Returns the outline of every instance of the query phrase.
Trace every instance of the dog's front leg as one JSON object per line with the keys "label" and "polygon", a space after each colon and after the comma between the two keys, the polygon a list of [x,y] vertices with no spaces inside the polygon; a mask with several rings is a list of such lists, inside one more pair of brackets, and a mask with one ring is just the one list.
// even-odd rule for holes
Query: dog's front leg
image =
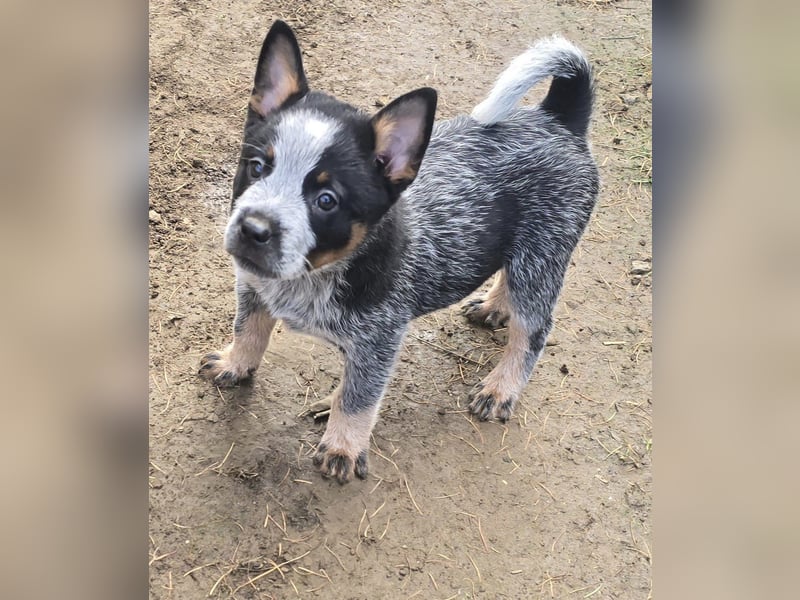
{"label": "dog's front leg", "polygon": [[237,310],[234,326],[233,342],[220,351],[212,352],[202,358],[199,374],[221,387],[232,386],[251,376],[259,365],[267,346],[276,321],[261,302],[253,289],[242,283],[237,283]]}
{"label": "dog's front leg", "polygon": [[368,473],[368,451],[371,432],[376,422],[381,400],[398,352],[402,338],[402,332],[394,336],[383,337],[379,340],[361,341],[345,352],[345,361],[342,381],[330,397],[331,403],[327,427],[313,460],[324,476],[335,478],[340,484],[349,481],[354,474],[364,480]]}

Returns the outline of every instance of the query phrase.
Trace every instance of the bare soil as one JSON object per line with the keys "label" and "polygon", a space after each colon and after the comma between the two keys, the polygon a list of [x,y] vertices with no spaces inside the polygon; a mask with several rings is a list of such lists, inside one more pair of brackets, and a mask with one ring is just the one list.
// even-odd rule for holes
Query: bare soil
{"label": "bare soil", "polygon": [[[651,596],[652,407],[651,384],[651,152],[651,5],[646,1],[510,0],[247,2],[153,0],[150,5],[150,556],[151,598],[618,598],[643,599]],[[252,385],[221,391],[196,377],[200,356],[228,342],[235,309],[231,263],[222,248],[222,235],[255,61],[266,30],[276,17],[288,21],[298,34],[310,83],[368,111],[407,91],[427,84],[439,90],[441,119],[472,110],[505,65],[535,38],[559,31],[585,49],[596,68],[598,94],[591,136],[604,184],[594,217],[575,255],[556,314],[556,326],[513,419],[506,425],[473,421],[465,411],[467,392],[498,360],[505,334],[470,327],[455,307],[418,320],[411,329],[374,433],[368,479],[341,486],[317,475],[309,457],[325,426],[306,414],[306,406],[335,388],[342,366],[334,349],[279,327]]]}

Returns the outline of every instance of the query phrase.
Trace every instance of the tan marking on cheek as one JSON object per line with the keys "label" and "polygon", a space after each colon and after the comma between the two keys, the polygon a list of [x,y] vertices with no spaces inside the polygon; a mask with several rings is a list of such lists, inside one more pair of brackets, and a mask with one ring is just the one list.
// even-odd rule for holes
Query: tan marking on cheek
{"label": "tan marking on cheek", "polygon": [[344,247],[340,248],[322,251],[313,251],[306,257],[315,270],[316,269],[350,256],[363,241],[367,233],[367,226],[361,223],[354,223],[351,227],[351,232],[350,239]]}
{"label": "tan marking on cheek", "polygon": [[330,180],[330,175],[327,171],[323,171],[318,174],[316,180],[318,184],[323,185],[329,182]]}

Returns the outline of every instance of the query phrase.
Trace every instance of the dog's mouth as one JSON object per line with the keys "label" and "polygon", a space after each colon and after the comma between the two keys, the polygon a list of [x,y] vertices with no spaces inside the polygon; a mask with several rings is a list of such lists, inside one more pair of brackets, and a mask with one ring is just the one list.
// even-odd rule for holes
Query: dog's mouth
{"label": "dog's mouth", "polygon": [[306,275],[308,271],[305,264],[299,269],[295,271],[278,270],[262,264],[244,256],[238,255],[232,255],[236,266],[247,272],[264,279],[283,280],[295,279]]}
{"label": "dog's mouth", "polygon": [[258,264],[250,259],[243,256],[232,255],[237,266],[246,271],[252,274],[263,278],[272,279],[278,278],[278,275],[273,271]]}

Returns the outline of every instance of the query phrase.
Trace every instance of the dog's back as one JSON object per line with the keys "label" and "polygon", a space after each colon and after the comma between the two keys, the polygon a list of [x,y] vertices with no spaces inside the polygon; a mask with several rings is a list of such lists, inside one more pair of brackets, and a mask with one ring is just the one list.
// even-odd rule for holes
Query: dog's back
{"label": "dog's back", "polygon": [[[394,210],[398,218],[404,220],[409,238],[407,251],[408,271],[415,280],[428,282],[425,287],[414,291],[419,300],[418,314],[454,303],[473,291],[524,247],[548,260],[560,263],[567,261],[587,223],[594,206],[598,189],[598,174],[586,137],[593,99],[591,68],[579,50],[562,38],[554,37],[541,41],[513,61],[500,77],[486,100],[476,107],[472,114],[437,123],[418,176]],[[550,75],[554,79],[544,100],[536,107],[517,107],[517,103],[533,84]]]}

